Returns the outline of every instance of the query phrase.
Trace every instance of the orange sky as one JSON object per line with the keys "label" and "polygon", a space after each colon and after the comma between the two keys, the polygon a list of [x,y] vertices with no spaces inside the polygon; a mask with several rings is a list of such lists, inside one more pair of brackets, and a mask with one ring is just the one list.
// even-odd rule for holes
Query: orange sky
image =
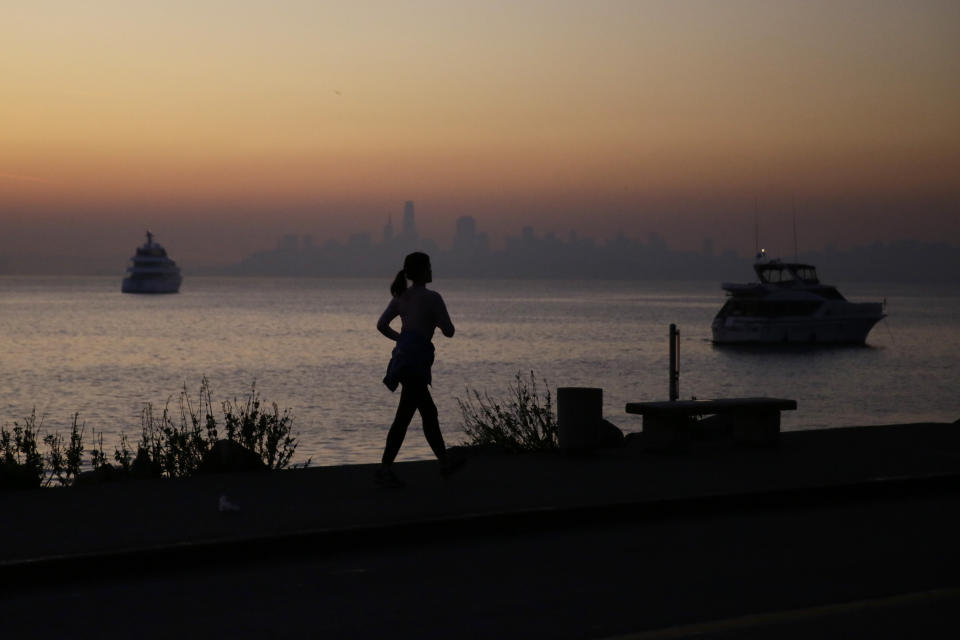
{"label": "orange sky", "polygon": [[903,238],[960,241],[960,4],[951,1],[621,1],[403,2],[229,1],[39,0],[4,9],[0,39],[0,255],[17,255],[80,240],[101,251],[105,232],[124,257],[149,226],[194,263],[228,262],[271,244],[280,233],[311,233],[318,239],[377,229],[409,199],[416,200],[420,229],[444,242],[457,216],[470,213],[497,238],[527,223],[542,231],[643,235],[656,230],[675,246],[697,246],[710,235],[718,246],[751,250],[754,210],[773,236],[789,229],[794,206],[812,248]]}

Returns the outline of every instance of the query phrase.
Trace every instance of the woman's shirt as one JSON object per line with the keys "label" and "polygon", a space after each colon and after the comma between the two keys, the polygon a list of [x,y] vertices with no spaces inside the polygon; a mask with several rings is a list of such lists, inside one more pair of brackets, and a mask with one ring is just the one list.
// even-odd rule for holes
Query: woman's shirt
{"label": "woman's shirt", "polygon": [[401,334],[390,327],[390,322],[399,315],[401,319],[401,332],[413,331],[419,334],[428,341],[432,340],[435,328],[439,327],[444,336],[453,337],[455,329],[440,294],[421,285],[413,285],[400,295],[392,299],[378,321],[377,328],[384,335],[393,340],[397,340]]}

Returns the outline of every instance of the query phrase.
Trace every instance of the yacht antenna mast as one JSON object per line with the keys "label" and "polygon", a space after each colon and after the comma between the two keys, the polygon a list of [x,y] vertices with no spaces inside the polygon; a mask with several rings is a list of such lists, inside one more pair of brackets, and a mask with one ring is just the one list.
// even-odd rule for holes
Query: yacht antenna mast
{"label": "yacht antenna mast", "polygon": [[794,256],[795,262],[799,262],[798,253],[797,229],[796,224],[796,202],[794,197],[793,204],[793,229],[794,251]]}
{"label": "yacht antenna mast", "polygon": [[759,238],[759,229],[758,208],[756,199],[755,198],[754,209],[754,228],[755,250],[755,256],[758,257],[760,256]]}

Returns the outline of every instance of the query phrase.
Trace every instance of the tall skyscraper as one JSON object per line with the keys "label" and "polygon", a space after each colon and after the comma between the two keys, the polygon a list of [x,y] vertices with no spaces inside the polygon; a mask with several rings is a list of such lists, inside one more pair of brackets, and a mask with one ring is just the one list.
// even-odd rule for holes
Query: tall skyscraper
{"label": "tall skyscraper", "polygon": [[455,225],[456,233],[456,237],[464,239],[471,239],[476,233],[476,220],[471,216],[462,216],[457,218]]}
{"label": "tall skyscraper", "polygon": [[404,203],[403,216],[402,236],[406,240],[415,240],[418,236],[416,228],[414,213],[414,201],[407,201]]}
{"label": "tall skyscraper", "polygon": [[392,216],[388,216],[388,220],[387,224],[383,227],[382,238],[384,243],[388,244],[393,241],[394,235],[394,231],[392,223]]}
{"label": "tall skyscraper", "polygon": [[479,237],[476,231],[476,220],[471,216],[462,216],[456,219],[455,233],[453,243],[453,250],[461,254],[467,254],[476,251],[479,247]]}

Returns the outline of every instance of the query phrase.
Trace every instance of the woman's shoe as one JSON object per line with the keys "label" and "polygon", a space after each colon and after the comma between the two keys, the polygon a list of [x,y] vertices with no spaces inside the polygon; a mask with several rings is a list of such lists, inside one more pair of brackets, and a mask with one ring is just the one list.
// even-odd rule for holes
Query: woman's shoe
{"label": "woman's shoe", "polygon": [[389,468],[384,468],[382,467],[377,469],[375,476],[375,481],[377,485],[386,488],[401,488],[405,486],[405,483]]}

